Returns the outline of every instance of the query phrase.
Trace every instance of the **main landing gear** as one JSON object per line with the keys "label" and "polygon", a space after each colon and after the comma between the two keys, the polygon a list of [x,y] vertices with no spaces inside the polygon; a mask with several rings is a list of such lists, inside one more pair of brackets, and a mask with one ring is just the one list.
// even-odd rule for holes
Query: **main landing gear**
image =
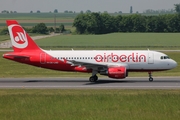
{"label": "main landing gear", "polygon": [[92,75],[89,79],[90,82],[96,82],[98,80],[98,76],[95,74],[99,73],[95,70],[93,70],[92,73]]}
{"label": "main landing gear", "polygon": [[147,73],[149,74],[149,81],[152,82],[153,82],[152,73],[151,72]]}
{"label": "main landing gear", "polygon": [[98,80],[98,76],[96,75],[92,76],[89,78],[90,83],[91,82],[96,82]]}

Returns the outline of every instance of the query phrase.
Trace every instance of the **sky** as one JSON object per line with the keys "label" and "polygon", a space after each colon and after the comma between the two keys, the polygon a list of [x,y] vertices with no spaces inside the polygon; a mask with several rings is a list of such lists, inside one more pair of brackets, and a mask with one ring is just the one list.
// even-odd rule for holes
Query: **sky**
{"label": "sky", "polygon": [[130,6],[134,7],[133,8],[133,12],[135,12],[137,11],[141,13],[146,10],[149,9],[157,10],[166,9],[166,10],[170,9],[174,9],[174,4],[180,3],[180,0],[0,0],[0,11],[6,10],[11,11],[17,11],[18,13],[25,12],[30,12],[31,10],[35,12],[38,10],[39,10],[42,12],[48,12],[52,11],[52,12],[56,9],[60,12],[64,12],[65,10],[79,12],[82,10],[84,11],[89,10],[90,10],[93,12],[102,12],[107,11],[110,13],[121,11],[124,13],[129,13],[130,11]]}

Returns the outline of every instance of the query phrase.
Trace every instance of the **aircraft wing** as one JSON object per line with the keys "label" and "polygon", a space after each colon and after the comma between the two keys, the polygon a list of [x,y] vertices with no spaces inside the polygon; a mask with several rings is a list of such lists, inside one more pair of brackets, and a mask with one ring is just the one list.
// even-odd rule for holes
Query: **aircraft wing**
{"label": "aircraft wing", "polygon": [[83,66],[87,68],[88,69],[96,69],[100,70],[103,69],[107,69],[108,67],[112,67],[125,66],[125,67],[128,65],[124,64],[111,63],[105,62],[101,63],[91,62],[84,62],[72,60],[67,60],[68,63],[72,65],[70,66]]}

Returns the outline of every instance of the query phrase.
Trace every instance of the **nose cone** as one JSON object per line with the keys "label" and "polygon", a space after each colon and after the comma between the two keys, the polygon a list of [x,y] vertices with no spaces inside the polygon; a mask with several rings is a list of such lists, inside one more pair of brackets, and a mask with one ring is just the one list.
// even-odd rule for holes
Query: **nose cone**
{"label": "nose cone", "polygon": [[174,68],[177,67],[177,62],[173,60],[172,60],[170,65],[172,70]]}

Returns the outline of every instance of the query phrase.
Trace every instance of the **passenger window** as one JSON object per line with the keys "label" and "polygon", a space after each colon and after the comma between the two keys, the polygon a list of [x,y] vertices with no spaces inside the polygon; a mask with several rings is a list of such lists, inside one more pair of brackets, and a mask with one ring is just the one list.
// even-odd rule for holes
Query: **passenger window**
{"label": "passenger window", "polygon": [[165,57],[161,56],[161,60],[162,59]]}

